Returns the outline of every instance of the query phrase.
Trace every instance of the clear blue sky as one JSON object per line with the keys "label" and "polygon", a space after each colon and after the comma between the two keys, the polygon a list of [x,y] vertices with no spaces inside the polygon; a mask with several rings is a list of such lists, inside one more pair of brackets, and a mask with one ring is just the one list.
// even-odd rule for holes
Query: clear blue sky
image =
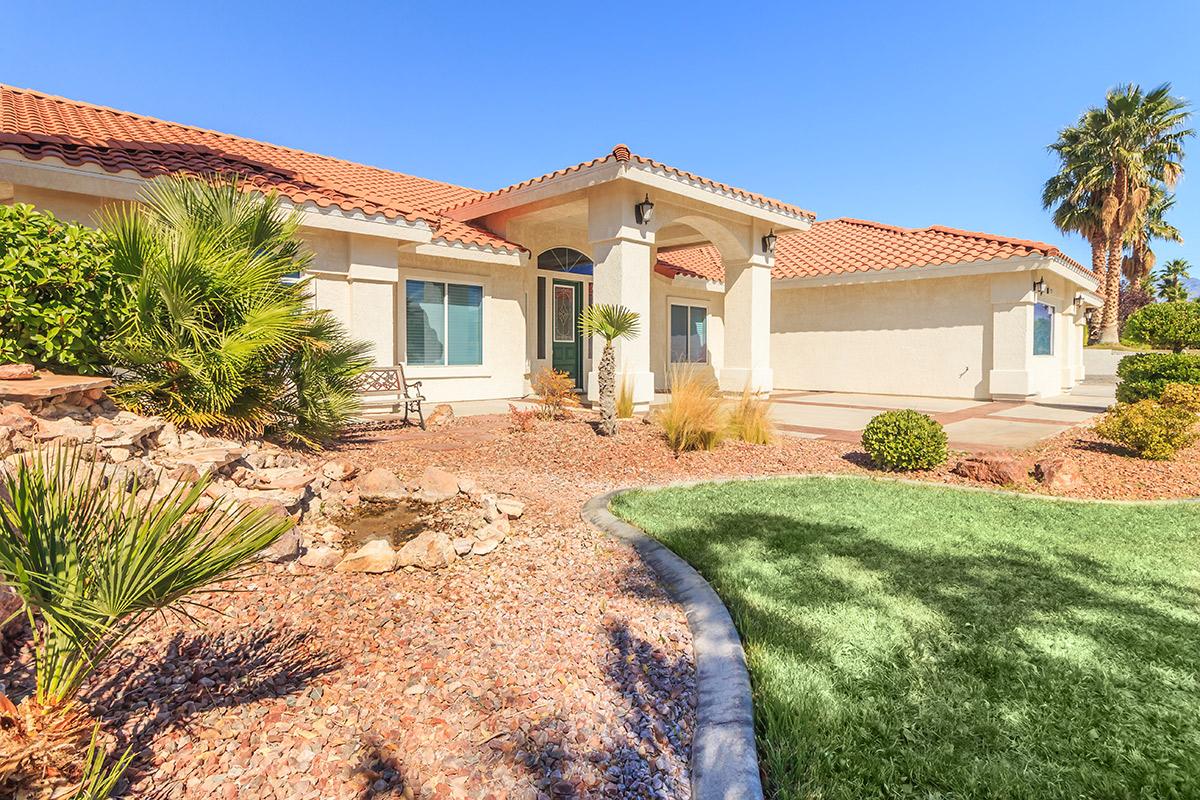
{"label": "clear blue sky", "polygon": [[[1044,149],[1060,129],[1117,82],[1174,83],[1177,94],[1200,102],[1200,3],[1164,1],[1141,7],[1109,2],[898,3],[670,4],[646,0],[640,3],[377,3],[368,11],[346,3],[145,4],[113,2],[8,3],[0,62],[0,81],[484,189],[495,188],[603,154],[619,141],[661,161],[813,209],[820,218],[851,216],[908,226],[939,224],[1056,242],[1082,262],[1089,254],[1083,241],[1059,237],[1039,206],[1040,185],[1055,164]],[[1195,140],[1173,219],[1190,243],[1156,248],[1161,261],[1181,254],[1200,265],[1200,140]]]}

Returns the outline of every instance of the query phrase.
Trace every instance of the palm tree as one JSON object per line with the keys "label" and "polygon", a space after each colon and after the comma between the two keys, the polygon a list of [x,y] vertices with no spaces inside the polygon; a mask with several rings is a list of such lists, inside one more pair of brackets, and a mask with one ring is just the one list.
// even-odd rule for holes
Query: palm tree
{"label": "palm tree", "polygon": [[1189,300],[1189,291],[1184,282],[1189,276],[1190,264],[1186,259],[1176,258],[1166,263],[1158,275],[1157,291],[1159,298],[1167,302],[1185,302]]}
{"label": "palm tree", "polygon": [[246,192],[234,181],[174,177],[157,180],[146,192],[144,202],[111,212],[103,223],[113,245],[114,267],[130,281],[132,298],[124,324],[107,348],[117,368],[118,385],[111,392],[120,403],[141,413],[156,414],[187,427],[214,430],[236,436],[276,435],[313,446],[330,437],[357,409],[354,380],[369,364],[365,344],[351,341],[340,325],[325,312],[311,310],[308,280],[296,280],[312,258],[298,237],[299,216],[285,213],[274,196],[261,197]]}
{"label": "palm tree", "polygon": [[1147,92],[1132,83],[1108,91],[1105,106],[1087,110],[1076,125],[1062,131],[1058,141],[1049,148],[1060,157],[1060,172],[1048,181],[1042,200],[1088,209],[1089,223],[1099,228],[1089,231],[1093,249],[1093,265],[1100,263],[1095,248],[1102,237],[1104,249],[1104,270],[1100,272],[1105,303],[1100,322],[1101,341],[1115,343],[1118,338],[1118,307],[1123,248],[1142,219],[1151,201],[1151,186],[1171,189],[1182,173],[1183,140],[1194,132],[1185,127],[1190,116],[1187,102],[1170,95],[1170,84],[1163,84]]}
{"label": "palm tree", "polygon": [[[208,483],[178,484],[146,503],[134,491],[126,493],[104,487],[95,463],[84,461],[77,447],[40,452],[0,475],[0,583],[7,583],[18,595],[31,628],[37,690],[17,705],[0,693],[0,795],[26,788],[51,774],[61,774],[65,780],[103,780],[113,772],[101,770],[94,745],[81,761],[90,724],[85,707],[75,699],[87,679],[125,638],[156,613],[174,611],[186,616],[200,604],[187,598],[193,591],[233,578],[252,557],[292,527],[291,519],[274,517],[268,509],[245,510],[222,503],[201,507]],[[117,760],[117,771],[128,763],[128,755]]]}
{"label": "palm tree", "polygon": [[1179,230],[1165,219],[1166,213],[1174,206],[1175,196],[1153,183],[1150,187],[1150,201],[1128,233],[1126,243],[1130,253],[1122,260],[1122,274],[1131,286],[1141,285],[1153,272],[1157,258],[1149,244],[1156,240],[1182,243],[1183,239]]}
{"label": "palm tree", "polygon": [[616,369],[613,342],[618,339],[633,339],[639,334],[640,319],[638,313],[620,305],[600,304],[587,307],[580,316],[579,329],[584,336],[600,335],[605,343],[597,374],[599,386],[600,416],[599,434],[611,437],[617,433],[616,402]]}

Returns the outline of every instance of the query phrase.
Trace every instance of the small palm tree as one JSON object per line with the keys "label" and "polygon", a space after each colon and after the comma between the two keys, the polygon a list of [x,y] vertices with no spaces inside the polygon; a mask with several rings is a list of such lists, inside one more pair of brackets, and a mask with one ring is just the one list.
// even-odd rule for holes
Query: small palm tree
{"label": "small palm tree", "polygon": [[65,780],[100,780],[95,746],[81,759],[91,721],[76,698],[86,680],[126,637],[156,612],[173,611],[186,615],[200,603],[187,598],[193,591],[233,578],[254,555],[292,527],[290,519],[279,519],[263,508],[247,511],[219,503],[202,510],[198,505],[207,483],[178,484],[156,500],[142,502],[136,493],[105,488],[93,463],[82,460],[77,449],[65,448],[36,454],[0,477],[0,581],[11,586],[20,598],[33,633],[37,690],[17,705],[0,693],[0,797],[42,780],[45,774],[62,774]]}
{"label": "small palm tree", "polygon": [[103,226],[112,244],[114,269],[129,281],[131,300],[121,328],[107,347],[119,382],[111,391],[116,400],[132,410],[160,416],[187,427],[213,430],[237,437],[271,434],[312,446],[330,438],[357,409],[356,378],[369,364],[366,344],[353,341],[327,312],[312,310],[308,280],[296,280],[312,258],[299,237],[299,216],[285,211],[274,196],[259,197],[242,190],[236,181],[171,177],[153,182],[140,202],[109,213]]}
{"label": "small palm tree", "polygon": [[1157,292],[1160,299],[1169,302],[1186,302],[1189,298],[1189,291],[1184,282],[1189,277],[1190,263],[1185,259],[1177,258],[1167,262],[1158,274]]}
{"label": "small palm tree", "polygon": [[600,413],[601,417],[599,431],[601,435],[614,436],[617,432],[616,401],[616,369],[613,342],[618,339],[633,339],[639,334],[640,318],[638,313],[620,305],[600,304],[587,307],[580,317],[579,326],[583,336],[599,335],[604,339],[605,343],[597,373],[599,386]]}

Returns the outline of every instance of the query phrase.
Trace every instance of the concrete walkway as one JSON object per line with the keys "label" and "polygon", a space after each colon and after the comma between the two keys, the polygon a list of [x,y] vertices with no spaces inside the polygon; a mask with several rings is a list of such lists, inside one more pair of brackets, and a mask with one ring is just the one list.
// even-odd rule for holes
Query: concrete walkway
{"label": "concrete walkway", "polygon": [[887,410],[911,408],[931,416],[944,426],[952,448],[971,451],[1028,448],[1071,427],[1087,422],[1114,402],[1115,385],[1107,382],[1082,384],[1068,393],[1031,402],[1012,402],[834,392],[782,391],[772,395],[772,415],[779,430],[787,434],[807,438],[859,442],[864,427],[874,416]]}

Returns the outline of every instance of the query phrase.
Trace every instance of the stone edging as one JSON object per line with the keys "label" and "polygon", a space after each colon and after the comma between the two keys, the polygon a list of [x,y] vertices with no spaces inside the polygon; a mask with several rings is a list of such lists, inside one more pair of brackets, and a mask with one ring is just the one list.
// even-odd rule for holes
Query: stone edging
{"label": "stone edging", "polygon": [[697,718],[690,761],[692,797],[696,800],[761,800],[763,796],[756,748],[750,685],[743,647],[728,611],[712,587],[685,561],[639,528],[618,519],[609,510],[610,502],[626,488],[594,497],[584,505],[581,516],[591,525],[632,545],[644,562],[653,569],[675,600],[683,606],[692,635],[697,679]]}

